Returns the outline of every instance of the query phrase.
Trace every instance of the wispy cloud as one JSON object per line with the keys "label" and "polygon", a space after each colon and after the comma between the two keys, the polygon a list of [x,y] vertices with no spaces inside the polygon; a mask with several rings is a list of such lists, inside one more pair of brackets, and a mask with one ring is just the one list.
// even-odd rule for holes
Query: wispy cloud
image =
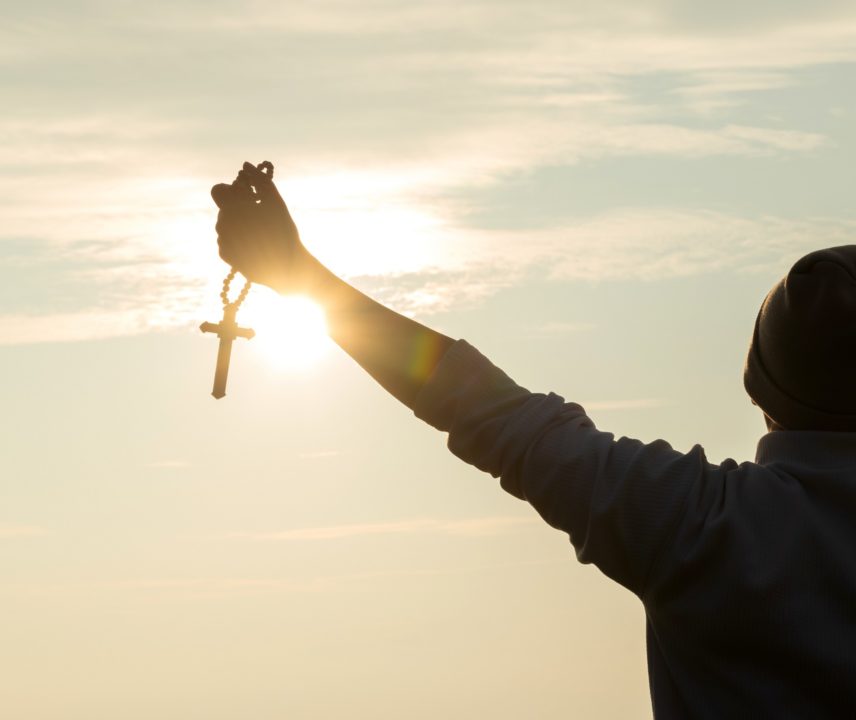
{"label": "wispy cloud", "polygon": [[814,248],[848,242],[856,235],[856,221],[819,219],[796,220],[774,217],[749,218],[731,216],[720,213],[635,208],[606,214],[560,230],[551,230],[544,239],[555,260],[551,272],[554,278],[584,278],[589,280],[629,277],[644,279],[689,276],[731,269],[740,272],[767,271],[771,267],[786,267],[799,256]]}
{"label": "wispy cloud", "polygon": [[108,583],[110,587],[135,591],[152,592],[186,593],[194,595],[213,595],[239,593],[279,592],[292,593],[309,593],[328,592],[341,584],[343,578],[335,576],[322,576],[302,579],[235,577],[213,578],[198,577],[182,578],[147,578]]}
{"label": "wispy cloud", "polygon": [[49,533],[45,528],[39,526],[15,524],[0,523],[0,539],[26,538],[39,537]]}
{"label": "wispy cloud", "polygon": [[638,399],[625,399],[602,401],[580,401],[580,405],[587,410],[594,411],[602,411],[623,410],[646,409],[664,407],[668,405],[670,401],[660,398],[642,398]]}
{"label": "wispy cloud", "polygon": [[[39,283],[32,272],[47,257],[75,258],[63,271],[90,291],[69,293],[64,308],[47,308],[34,301],[0,317],[0,343],[88,339],[194,325],[214,302],[223,267],[215,255],[210,183],[229,179],[240,160],[271,157],[308,244],[343,275],[364,277],[400,310],[420,314],[478,302],[550,264],[552,278],[650,277],[695,272],[758,259],[759,253],[734,249],[778,221],[693,213],[666,206],[635,211],[616,206],[606,215],[558,221],[534,231],[502,232],[467,225],[473,191],[539,169],[627,157],[776,159],[825,152],[832,142],[824,129],[736,109],[771,91],[798,91],[805,68],[856,62],[856,13],[850,3],[822,2],[807,13],[753,8],[751,34],[738,21],[745,13],[721,13],[701,4],[615,2],[601,8],[585,2],[441,2],[423,5],[381,0],[358,6],[343,0],[291,3],[287,9],[264,3],[239,10],[225,2],[155,3],[134,14],[95,0],[70,8],[17,6],[0,32],[0,61],[11,75],[6,115],[0,122],[0,243],[31,239],[36,251],[21,260],[14,283]],[[807,221],[800,227],[823,234],[832,225]]]}
{"label": "wispy cloud", "polygon": [[309,460],[319,460],[333,457],[337,457],[341,455],[341,451],[337,450],[319,450],[317,451],[311,451],[299,453],[297,458]]}
{"label": "wispy cloud", "polygon": [[701,115],[710,115],[750,101],[754,93],[759,93],[791,87],[796,83],[796,79],[782,70],[713,69],[709,71],[700,71],[686,78],[684,83],[673,88],[672,92],[676,97],[680,98],[687,108]]}
{"label": "wispy cloud", "polygon": [[565,560],[542,560],[531,560],[459,565],[446,562],[435,568],[392,569],[322,575],[298,578],[235,576],[216,577],[204,576],[142,577],[138,578],[93,580],[86,582],[7,582],[0,584],[0,596],[37,597],[68,597],[74,595],[104,595],[111,592],[131,592],[138,598],[143,593],[154,595],[181,595],[195,597],[211,597],[223,595],[313,593],[325,593],[369,586],[376,589],[380,580],[397,582],[409,579],[431,579],[447,576],[463,576],[470,578],[477,574],[519,568],[568,565]]}
{"label": "wispy cloud", "polygon": [[551,321],[531,327],[525,328],[524,332],[532,336],[547,337],[560,337],[572,334],[589,331],[594,329],[595,325],[590,323]]}
{"label": "wispy cloud", "polygon": [[78,313],[69,313],[38,315],[0,315],[0,345],[10,345],[90,340],[139,334],[146,331],[149,327],[145,314],[142,310],[136,309],[132,311],[106,312],[83,311]]}
{"label": "wispy cloud", "polygon": [[[739,272],[765,271],[772,266],[785,267],[802,254],[817,247],[850,243],[856,235],[856,222],[824,218],[797,220],[774,217],[748,218],[718,212],[641,208],[620,208],[587,218],[538,229],[496,230],[456,227],[453,218],[437,218],[436,244],[428,233],[416,241],[417,253],[407,258],[406,232],[378,232],[372,241],[377,250],[377,272],[356,279],[367,291],[402,312],[423,316],[477,304],[499,291],[524,281],[653,279],[698,275],[730,269]],[[215,255],[184,274],[180,268],[193,266],[192,261],[173,258],[147,265],[121,262],[96,274],[89,286],[98,288],[102,303],[111,297],[111,308],[85,305],[77,311],[39,314],[35,311],[0,314],[0,344],[73,341],[143,333],[171,328],[191,328],[217,311],[215,303],[223,270]],[[334,222],[329,220],[321,223],[307,222],[307,237],[317,237],[316,250],[332,267],[348,277],[347,257],[355,248],[336,253],[345,243],[322,229]],[[419,258],[421,244],[423,268],[415,264],[408,273],[395,270]],[[564,326],[548,329],[552,333],[571,330]],[[14,284],[27,278],[25,272],[10,281]],[[200,271],[210,266],[214,268],[203,278]]]}
{"label": "wispy cloud", "polygon": [[[409,303],[408,278],[379,278],[367,284],[374,294],[395,306],[426,314],[472,303],[474,288],[480,292],[474,297],[484,297],[524,279],[559,282],[570,280],[593,282],[634,279],[649,280],[696,276],[729,270],[738,273],[768,272],[771,267],[786,268],[803,254],[818,247],[852,243],[856,237],[856,221],[817,218],[800,220],[772,217],[748,218],[707,211],[682,211],[665,208],[622,208],[555,227],[509,231],[460,230],[453,235],[467,251],[466,256],[446,259],[450,264],[445,271],[435,270],[425,281],[431,295],[416,296],[421,302]],[[552,333],[582,328],[557,326],[551,329]],[[418,286],[420,275],[414,275],[409,281]]]}
{"label": "wispy cloud", "polygon": [[375,523],[361,523],[305,528],[268,532],[233,532],[228,537],[236,539],[262,541],[296,541],[335,540],[362,537],[391,535],[432,534],[466,536],[474,537],[496,535],[512,532],[526,526],[538,524],[536,518],[505,517],[500,516],[448,521],[443,521],[432,519],[420,519]]}

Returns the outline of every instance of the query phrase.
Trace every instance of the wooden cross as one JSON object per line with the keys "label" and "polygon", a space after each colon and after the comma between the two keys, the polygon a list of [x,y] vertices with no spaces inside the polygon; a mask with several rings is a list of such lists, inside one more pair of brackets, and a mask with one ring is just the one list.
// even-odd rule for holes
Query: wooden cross
{"label": "wooden cross", "polygon": [[237,307],[232,303],[224,307],[224,313],[222,321],[217,324],[203,322],[200,326],[200,330],[204,333],[216,333],[220,340],[217,359],[212,395],[217,399],[224,398],[230,360],[232,341],[239,336],[251,340],[255,334],[253,329],[238,327],[236,320]]}

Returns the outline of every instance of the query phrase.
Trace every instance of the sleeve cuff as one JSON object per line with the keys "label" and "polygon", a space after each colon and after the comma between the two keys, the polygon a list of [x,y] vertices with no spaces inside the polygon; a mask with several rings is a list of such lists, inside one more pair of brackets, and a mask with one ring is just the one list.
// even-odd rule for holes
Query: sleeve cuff
{"label": "sleeve cuff", "polygon": [[475,348],[464,340],[457,340],[445,353],[431,375],[420,390],[413,404],[413,411],[416,417],[424,421],[441,431],[448,432],[452,426],[461,396],[475,385],[493,379],[497,382],[514,383],[506,375]]}

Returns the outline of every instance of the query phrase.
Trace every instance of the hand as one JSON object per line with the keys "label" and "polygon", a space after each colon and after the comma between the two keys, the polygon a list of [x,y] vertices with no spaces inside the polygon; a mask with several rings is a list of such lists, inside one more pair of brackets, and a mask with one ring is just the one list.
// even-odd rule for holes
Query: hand
{"label": "hand", "polygon": [[249,163],[245,163],[233,184],[216,184],[211,191],[212,198],[220,209],[216,226],[220,257],[253,282],[263,284],[281,292],[298,291],[305,280],[304,275],[310,256],[300,240],[296,226],[270,175]]}

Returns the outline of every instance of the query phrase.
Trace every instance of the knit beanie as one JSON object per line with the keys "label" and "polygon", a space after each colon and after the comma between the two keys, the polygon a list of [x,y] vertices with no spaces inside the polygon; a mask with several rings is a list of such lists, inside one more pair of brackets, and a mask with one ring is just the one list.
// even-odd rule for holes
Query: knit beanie
{"label": "knit beanie", "polygon": [[744,385],[750,396],[776,424],[787,430],[856,431],[856,244],[814,251],[800,259],[767,296],[758,315],[744,371]]}

